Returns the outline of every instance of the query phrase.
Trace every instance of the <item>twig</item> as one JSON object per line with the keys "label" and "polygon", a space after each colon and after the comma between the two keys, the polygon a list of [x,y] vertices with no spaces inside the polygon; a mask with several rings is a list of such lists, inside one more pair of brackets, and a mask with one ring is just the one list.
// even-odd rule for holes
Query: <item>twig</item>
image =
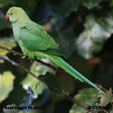
{"label": "twig", "polygon": [[[71,77],[72,77],[70,74],[64,71],[60,68],[57,68],[50,64],[44,62],[36,58],[34,59],[29,59],[28,56],[26,56],[23,54],[13,50],[7,48],[1,45],[0,44],[0,48],[4,50],[8,51],[14,54],[14,55],[18,55],[18,56],[26,58],[28,60],[35,62],[36,61],[42,64],[43,65],[44,65],[54,70],[55,71],[60,72]],[[108,90],[104,88],[101,86],[101,85],[98,84],[98,87],[99,86],[100,86],[102,87],[100,87],[99,88],[103,90],[103,88],[105,92]],[[84,82],[85,84],[90,85],[88,83]],[[97,85],[97,84],[95,82],[94,84],[96,85]]]}
{"label": "twig", "polygon": [[[29,59],[28,56],[26,56],[23,54],[13,50],[7,48],[1,45],[0,44],[0,48],[4,50],[8,51],[14,54],[15,55],[16,55],[26,58],[28,60],[35,62],[36,61],[42,64],[43,65],[44,65],[54,70],[55,71],[60,72],[71,77],[72,77],[70,74],[65,71],[64,72],[61,68],[57,68],[50,64],[44,62],[36,58],[34,59]],[[99,88],[103,90],[103,88],[105,92],[108,90],[104,88],[100,85],[95,83],[94,84],[98,86],[99,86]],[[90,85],[88,83],[84,82],[85,84]],[[101,86],[101,87],[100,88],[100,86]]]}
{"label": "twig", "polygon": [[[17,67],[18,67],[24,71],[28,73],[37,79],[38,79],[37,75],[36,75],[30,71],[26,68],[16,62],[12,60],[8,57],[4,55],[1,55],[0,53],[0,58],[1,58],[7,61],[13,65]],[[76,104],[81,107],[89,111],[90,111],[87,106],[84,105],[78,102],[73,98],[70,96],[64,96],[64,97],[75,104]]]}
{"label": "twig", "polygon": [[22,69],[26,72],[30,74],[37,79],[39,79],[36,77],[38,76],[34,74],[27,69],[16,62],[8,58],[7,56],[3,55],[0,54],[0,58],[1,58],[7,61],[13,65]]}
{"label": "twig", "polygon": [[77,101],[72,97],[70,96],[64,95],[65,98],[70,101],[74,103],[75,104],[76,104],[81,107],[89,111],[89,112],[93,112],[93,110],[89,109],[88,110],[88,106],[82,104]]}
{"label": "twig", "polygon": [[[14,54],[15,55],[22,56],[20,57],[25,57],[25,58],[34,62],[36,61],[42,64],[43,65],[44,65],[54,70],[55,71],[60,72],[66,75],[70,76],[70,74],[66,72],[59,68],[57,68],[53,66],[50,64],[44,62],[36,58],[34,59],[29,59],[28,56],[26,56],[23,54],[13,50],[7,48],[0,45],[0,48],[4,50],[8,51]],[[72,76],[71,75],[71,77],[72,77]]]}
{"label": "twig", "polygon": [[9,52],[13,53],[15,55],[22,56],[20,57],[24,56],[26,56],[21,53],[15,51],[2,46],[1,44],[0,47],[0,48]]}

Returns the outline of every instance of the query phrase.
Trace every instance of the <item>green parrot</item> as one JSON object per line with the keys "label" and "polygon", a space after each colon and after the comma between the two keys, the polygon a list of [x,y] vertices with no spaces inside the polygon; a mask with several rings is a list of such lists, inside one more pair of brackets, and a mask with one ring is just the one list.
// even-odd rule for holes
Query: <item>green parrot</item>
{"label": "green parrot", "polygon": [[98,87],[93,83],[90,81],[76,70],[65,61],[61,58],[61,57],[65,55],[64,53],[59,50],[59,46],[50,35],[46,32],[42,26],[36,23],[31,20],[23,9],[19,7],[12,7],[7,11],[6,16],[6,20],[8,20],[12,23],[13,31],[15,39],[19,45],[23,53],[28,56],[28,57],[32,59],[37,57],[38,58],[47,58],[49,59],[56,64],[61,68],[63,69],[75,78],[81,81],[81,82],[85,82],[89,84],[103,94],[105,93]]}

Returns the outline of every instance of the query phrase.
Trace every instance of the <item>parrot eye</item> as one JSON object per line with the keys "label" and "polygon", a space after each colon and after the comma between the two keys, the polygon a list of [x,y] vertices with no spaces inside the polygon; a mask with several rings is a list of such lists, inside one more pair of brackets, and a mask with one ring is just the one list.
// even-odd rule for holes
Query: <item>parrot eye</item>
{"label": "parrot eye", "polygon": [[13,15],[13,13],[10,14]]}

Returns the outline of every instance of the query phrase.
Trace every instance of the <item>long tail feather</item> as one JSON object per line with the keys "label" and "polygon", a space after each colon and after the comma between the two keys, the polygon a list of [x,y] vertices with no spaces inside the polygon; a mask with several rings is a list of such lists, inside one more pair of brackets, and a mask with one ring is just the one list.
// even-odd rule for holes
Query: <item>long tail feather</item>
{"label": "long tail feather", "polygon": [[50,56],[49,58],[60,67],[70,74],[77,79],[79,79],[82,83],[84,81],[91,85],[91,86],[95,88],[100,92],[104,94],[104,92],[93,83],[90,81],[76,70],[62,59],[61,57],[54,56]]}

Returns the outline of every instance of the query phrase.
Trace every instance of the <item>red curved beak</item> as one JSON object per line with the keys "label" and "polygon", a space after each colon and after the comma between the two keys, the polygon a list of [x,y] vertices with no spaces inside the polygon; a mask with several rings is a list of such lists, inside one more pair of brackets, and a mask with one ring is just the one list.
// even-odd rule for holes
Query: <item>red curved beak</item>
{"label": "red curved beak", "polygon": [[6,21],[10,20],[9,19],[9,16],[7,14],[5,17]]}

